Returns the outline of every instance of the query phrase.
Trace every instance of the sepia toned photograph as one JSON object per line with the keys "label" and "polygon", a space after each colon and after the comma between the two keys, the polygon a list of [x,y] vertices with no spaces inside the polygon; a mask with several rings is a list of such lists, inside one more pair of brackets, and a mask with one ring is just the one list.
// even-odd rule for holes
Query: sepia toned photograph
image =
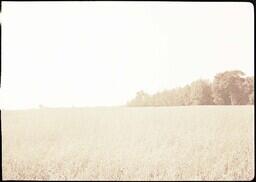
{"label": "sepia toned photograph", "polygon": [[254,106],[254,5],[249,2],[232,2],[138,1],[119,2],[109,1],[55,1],[35,2],[1,1],[1,86],[0,91],[2,166],[2,180],[48,180],[86,181],[97,180],[120,181],[186,181],[190,180],[205,181],[252,181],[255,175]]}

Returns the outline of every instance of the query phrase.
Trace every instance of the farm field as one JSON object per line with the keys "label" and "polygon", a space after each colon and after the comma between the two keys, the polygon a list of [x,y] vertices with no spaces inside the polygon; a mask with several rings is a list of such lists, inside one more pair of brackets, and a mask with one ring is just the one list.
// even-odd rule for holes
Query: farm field
{"label": "farm field", "polygon": [[2,127],[2,174],[4,180],[30,180],[34,179],[47,180],[252,180],[254,176],[254,110],[253,106],[186,106],[182,107],[108,107],[82,108],[36,109],[20,111],[1,111]]}

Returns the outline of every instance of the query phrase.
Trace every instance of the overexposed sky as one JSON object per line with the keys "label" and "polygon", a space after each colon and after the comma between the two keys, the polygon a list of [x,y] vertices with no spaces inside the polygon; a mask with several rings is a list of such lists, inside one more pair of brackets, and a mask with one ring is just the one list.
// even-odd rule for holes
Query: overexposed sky
{"label": "overexposed sky", "polygon": [[122,105],[135,96],[137,91],[143,90],[151,94],[166,89],[182,86],[200,78],[213,78],[215,74],[226,70],[239,69],[243,71],[248,75],[253,75],[254,62],[253,57],[254,46],[253,23],[253,7],[252,3],[211,2],[78,2],[2,2],[1,22],[2,26],[2,81],[0,93],[0,108],[13,108],[36,107],[40,104],[51,107],[66,106],[101,106]]}

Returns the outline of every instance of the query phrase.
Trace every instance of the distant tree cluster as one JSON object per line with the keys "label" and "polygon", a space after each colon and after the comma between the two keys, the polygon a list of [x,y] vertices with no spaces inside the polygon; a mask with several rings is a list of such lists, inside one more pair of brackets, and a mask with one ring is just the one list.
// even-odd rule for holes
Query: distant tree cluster
{"label": "distant tree cluster", "polygon": [[254,76],[246,77],[243,72],[238,70],[232,71],[226,71],[222,73],[218,73],[214,78],[213,83],[208,80],[202,80],[202,79],[195,81],[188,85],[181,87],[156,93],[157,94],[150,95],[142,91],[137,92],[136,97],[127,103],[128,106],[175,106],[198,105],[249,105],[254,104]]}

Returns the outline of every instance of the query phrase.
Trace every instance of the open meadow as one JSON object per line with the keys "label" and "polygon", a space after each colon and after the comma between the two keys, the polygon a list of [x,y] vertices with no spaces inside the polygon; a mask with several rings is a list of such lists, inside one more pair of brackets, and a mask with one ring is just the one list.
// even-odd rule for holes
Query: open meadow
{"label": "open meadow", "polygon": [[254,106],[187,106],[185,107],[110,107],[80,108],[38,109],[19,111],[2,111],[2,152],[3,180],[30,180],[34,179],[47,180],[251,180],[254,176]]}

